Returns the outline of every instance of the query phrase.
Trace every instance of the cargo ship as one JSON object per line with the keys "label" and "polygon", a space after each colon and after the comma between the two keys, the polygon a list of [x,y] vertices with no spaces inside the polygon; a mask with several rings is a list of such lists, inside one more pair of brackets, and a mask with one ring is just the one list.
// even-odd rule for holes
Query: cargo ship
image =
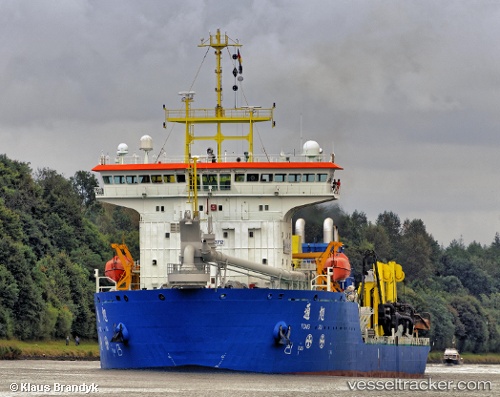
{"label": "cargo ship", "polygon": [[[164,106],[165,126],[169,137],[176,127],[185,134],[184,150],[175,147],[169,155],[162,149],[155,154],[152,138],[146,134],[137,142],[142,155],[130,155],[128,145],[120,142],[115,160],[103,154],[93,171],[99,174],[102,182],[96,192],[97,200],[133,209],[140,214],[140,259],[135,261],[126,244],[114,244],[115,256],[96,275],[95,307],[101,366],[105,369],[128,369],[197,367],[261,373],[417,377],[424,375],[430,342],[418,334],[430,328],[429,317],[398,301],[396,285],[404,279],[403,268],[395,262],[381,263],[372,251],[365,255],[361,282],[354,286],[350,263],[331,218],[326,220],[324,243],[306,244],[302,219],[293,222],[293,215],[302,207],[339,200],[341,191],[339,172],[343,169],[335,161],[334,153],[326,155],[315,140],[307,140],[297,152],[259,155],[254,152],[254,134],[260,134],[257,125],[274,126],[275,103],[267,108],[242,103],[242,71],[241,44],[218,31],[201,40],[199,47],[215,53],[215,105],[209,108],[193,108],[195,91],[180,91],[181,105],[177,110]],[[233,72],[234,107],[224,107],[222,64],[226,54]],[[236,141],[241,150],[225,148]]]}

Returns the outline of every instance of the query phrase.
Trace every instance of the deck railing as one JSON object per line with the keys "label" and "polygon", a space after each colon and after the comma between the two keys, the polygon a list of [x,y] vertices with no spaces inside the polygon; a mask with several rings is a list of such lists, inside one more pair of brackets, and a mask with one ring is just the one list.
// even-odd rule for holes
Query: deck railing
{"label": "deck railing", "polygon": [[[315,156],[307,156],[301,153],[262,154],[251,154],[247,152],[241,153],[223,153],[220,159],[214,159],[219,163],[236,162],[246,163],[251,157],[253,162],[264,163],[291,162],[319,162],[332,161],[326,154],[319,154]],[[115,157],[103,155],[99,158],[99,165],[126,164],[144,164],[146,163],[140,155],[134,154]],[[177,155],[167,155],[165,152],[159,155],[154,153],[149,153],[147,163],[155,164],[156,163],[163,163],[167,164],[174,163],[184,163],[184,157]],[[198,154],[194,153],[193,156],[198,158],[198,164],[203,163],[212,163],[214,158],[206,153]]]}

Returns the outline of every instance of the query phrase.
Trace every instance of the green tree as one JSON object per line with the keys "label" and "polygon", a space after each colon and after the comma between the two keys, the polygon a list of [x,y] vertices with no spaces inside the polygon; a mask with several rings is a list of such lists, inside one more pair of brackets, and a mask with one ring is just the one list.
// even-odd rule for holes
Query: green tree
{"label": "green tree", "polygon": [[369,224],[365,229],[363,234],[366,241],[372,244],[373,248],[376,252],[378,256],[381,261],[387,262],[394,259],[394,256],[392,256],[392,245],[388,234],[387,233],[386,229],[381,226]]}
{"label": "green tree", "polygon": [[341,225],[339,225],[340,234],[343,236],[343,241],[348,241],[348,244],[350,244],[359,246],[362,242],[365,228],[368,226],[368,222],[366,214],[362,212],[354,211],[352,215],[347,215],[341,218]]}
{"label": "green tree", "polygon": [[489,275],[487,271],[478,266],[479,258],[472,258],[463,245],[461,245],[456,242],[452,242],[446,250],[441,258],[443,266],[443,274],[447,276],[454,276],[459,279],[464,287],[471,293],[477,297],[484,293],[489,294],[497,291],[495,279]]}
{"label": "green tree", "polygon": [[482,293],[480,298],[483,308],[486,313],[486,318],[489,335],[488,347],[488,351],[493,352],[500,352],[500,294],[499,292],[487,295]]}
{"label": "green tree", "polygon": [[376,225],[381,227],[385,229],[388,238],[391,244],[391,251],[387,254],[391,258],[396,258],[401,239],[402,227],[400,219],[398,215],[392,212],[385,211],[377,217]]}
{"label": "green tree", "polygon": [[96,200],[95,189],[99,187],[99,183],[97,179],[94,175],[89,172],[85,171],[77,171],[74,176],[70,178],[70,182],[78,196],[83,207],[86,209],[90,208],[95,205],[98,204]]}
{"label": "green tree", "polygon": [[403,229],[399,251],[398,259],[404,267],[407,278],[410,280],[417,278],[426,279],[433,274],[434,270],[432,259],[433,249],[433,238],[426,233],[425,226],[421,220],[414,220],[412,221],[406,220],[403,224]]}
{"label": "green tree", "polygon": [[446,300],[441,297],[434,294],[428,294],[426,297],[426,302],[428,306],[428,310],[431,315],[431,325],[430,336],[433,350],[443,350],[448,347],[452,346],[455,328],[454,325],[454,319],[453,315],[447,307]]}
{"label": "green tree", "polygon": [[478,353],[486,351],[487,347],[489,333],[484,319],[485,315],[480,303],[476,298],[456,296],[450,301],[450,305],[454,310],[452,311],[456,317],[456,328],[455,335],[458,340],[457,346],[460,351],[465,351],[469,350],[474,353]]}
{"label": "green tree", "polygon": [[81,337],[93,337],[94,331],[93,298],[94,285],[89,280],[89,273],[80,265],[71,261],[69,257],[64,253],[60,253],[55,257],[47,257],[38,263],[38,268],[43,275],[44,279],[43,284],[45,286],[44,295],[46,301],[49,309],[48,317],[44,318],[45,323],[50,322],[50,328],[53,332],[52,337],[57,336],[65,336],[71,330],[72,333]]}
{"label": "green tree", "polygon": [[14,316],[13,311],[18,300],[19,294],[19,289],[17,283],[12,275],[4,265],[0,264],[0,338],[11,338],[14,334]]}

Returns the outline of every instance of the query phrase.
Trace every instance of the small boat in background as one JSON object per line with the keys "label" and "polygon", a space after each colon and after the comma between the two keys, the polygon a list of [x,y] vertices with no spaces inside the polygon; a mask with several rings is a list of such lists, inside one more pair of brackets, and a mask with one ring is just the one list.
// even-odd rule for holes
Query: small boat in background
{"label": "small boat in background", "polygon": [[457,349],[453,348],[446,348],[444,352],[443,359],[444,364],[449,364],[458,365],[462,363],[460,355]]}

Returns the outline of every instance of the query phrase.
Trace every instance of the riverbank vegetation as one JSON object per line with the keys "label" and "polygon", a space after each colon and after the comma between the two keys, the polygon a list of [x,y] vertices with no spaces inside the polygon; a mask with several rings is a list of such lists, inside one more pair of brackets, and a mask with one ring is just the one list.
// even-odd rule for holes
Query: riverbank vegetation
{"label": "riverbank vegetation", "polygon": [[77,345],[72,341],[67,346],[65,340],[31,341],[7,340],[0,340],[0,359],[46,359],[69,360],[99,360],[99,348],[97,342],[92,340],[88,341],[82,341]]}
{"label": "riverbank vegetation", "polygon": [[0,339],[39,340],[64,339],[68,336],[91,339],[96,337],[93,297],[95,291],[94,268],[103,269],[103,264],[114,255],[109,244],[125,239],[133,252],[137,254],[138,226],[136,218],[121,208],[101,205],[95,201],[94,188],[99,185],[94,175],[83,171],[68,179],[52,170],[42,168],[33,173],[28,164],[10,160],[4,154],[0,157]]}
{"label": "riverbank vegetation", "polygon": [[[105,262],[114,256],[110,243],[126,242],[135,258],[139,258],[138,235],[138,214],[128,209],[97,203],[94,191],[99,182],[91,172],[79,171],[73,177],[67,178],[50,169],[31,170],[29,164],[11,160],[4,155],[0,156],[0,339],[26,341],[58,341],[76,337],[91,340],[96,337],[93,295],[95,290],[94,269],[99,268],[103,272]],[[414,305],[417,311],[431,313],[433,327],[427,336],[431,338],[433,351],[439,352],[454,343],[461,352],[482,353],[500,353],[500,235],[492,236],[493,241],[488,246],[473,242],[467,246],[458,238],[447,247],[439,246],[420,219],[400,220],[397,214],[385,211],[372,223],[363,212],[346,213],[336,204],[325,204],[303,210],[294,216],[306,218],[306,237],[309,242],[322,241],[322,226],[324,218],[331,217],[339,228],[341,240],[347,245],[346,252],[354,269],[354,277],[360,281],[363,253],[373,249],[381,261],[395,260],[403,266],[406,277],[399,290],[400,298]]]}

